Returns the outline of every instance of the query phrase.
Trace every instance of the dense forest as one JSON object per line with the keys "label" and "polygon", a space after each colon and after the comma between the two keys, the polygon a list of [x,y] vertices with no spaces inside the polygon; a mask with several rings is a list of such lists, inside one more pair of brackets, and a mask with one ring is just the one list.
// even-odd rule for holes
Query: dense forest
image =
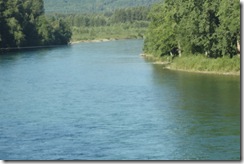
{"label": "dense forest", "polygon": [[139,38],[143,38],[149,23],[148,15],[151,5],[162,0],[97,0],[44,0],[45,10],[49,18],[59,19],[60,18],[65,20],[70,26],[72,30],[73,35],[71,41],[73,42],[80,41],[108,39],[120,39]]}
{"label": "dense forest", "polygon": [[132,7],[146,6],[150,6],[156,2],[162,1],[160,0],[44,0],[44,4],[46,13],[49,14],[53,14],[57,13],[62,14],[75,14],[94,13],[114,12],[116,9],[120,9]]}
{"label": "dense forest", "polygon": [[202,1],[198,0],[165,0],[165,1],[153,7],[149,15],[151,22],[146,36],[144,48],[145,53],[153,54],[155,56],[167,56],[171,55],[178,56],[196,55],[203,54],[211,58],[216,58],[226,56],[232,58],[240,53],[240,2],[237,0],[206,0]]}
{"label": "dense forest", "polygon": [[67,44],[70,39],[72,34],[70,29],[68,25],[61,18],[53,19],[47,18],[44,13],[44,4],[43,0],[0,0],[0,48],[5,49],[32,46],[57,45],[63,44]]}
{"label": "dense forest", "polygon": [[75,14],[51,14],[48,16],[52,19],[61,19],[66,21],[71,27],[73,35],[72,37],[72,41],[82,40],[105,39],[112,39],[135,38],[142,38],[149,24],[148,14],[149,12],[149,7],[145,7],[141,6],[142,7],[133,7],[121,9],[117,9],[112,12],[97,13]]}
{"label": "dense forest", "polygon": [[[149,24],[148,16],[150,5],[159,0],[139,0],[135,1],[107,0],[84,1],[76,0],[65,1],[61,0],[57,1],[34,0],[0,0],[0,21],[1,25],[0,30],[0,49],[5,49],[35,46],[58,45],[66,44],[70,42],[70,40],[75,41],[83,40],[108,39],[142,38]],[[75,8],[81,9],[81,12],[76,12]],[[66,9],[70,7],[70,12],[66,12]],[[82,9],[86,9],[84,14]],[[93,6],[101,6],[97,8]],[[127,6],[126,9],[122,7]],[[56,11],[54,13],[50,11]]]}

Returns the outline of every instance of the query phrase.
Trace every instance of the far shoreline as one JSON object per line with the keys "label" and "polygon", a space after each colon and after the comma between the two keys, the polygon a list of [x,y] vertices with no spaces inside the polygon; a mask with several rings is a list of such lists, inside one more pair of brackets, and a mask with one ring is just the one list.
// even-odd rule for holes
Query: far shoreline
{"label": "far shoreline", "polygon": [[101,42],[105,42],[118,40],[120,39],[95,39],[93,40],[83,40],[71,41],[70,44],[74,44],[85,43],[92,43]]}
{"label": "far shoreline", "polygon": [[88,40],[84,40],[70,41],[69,45],[70,43],[72,46],[72,44],[87,43],[92,43],[107,42],[112,41],[125,40],[140,39],[144,39],[142,38],[113,38],[109,39],[93,39],[89,40],[88,38]]}

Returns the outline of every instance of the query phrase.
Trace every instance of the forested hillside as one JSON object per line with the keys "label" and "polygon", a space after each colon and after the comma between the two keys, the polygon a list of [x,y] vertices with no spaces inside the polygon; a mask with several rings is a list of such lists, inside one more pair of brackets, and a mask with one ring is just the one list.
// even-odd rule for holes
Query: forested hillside
{"label": "forested hillside", "polygon": [[121,9],[117,9],[113,12],[98,13],[78,14],[52,14],[48,16],[54,19],[61,18],[67,22],[72,28],[73,34],[72,41],[104,39],[114,39],[137,38],[142,38],[148,26],[149,22],[148,15],[149,7],[144,7],[134,7]]}
{"label": "forested hillside", "polygon": [[114,39],[137,38],[142,38],[149,24],[148,13],[151,6],[156,3],[163,0],[44,0],[45,10],[48,16],[55,19],[60,18],[66,20],[72,29],[72,41],[106,39]]}
{"label": "forested hillside", "polygon": [[22,47],[33,46],[55,45],[66,44],[69,42],[71,35],[71,31],[67,24],[63,20],[59,18],[55,19],[50,19],[46,18],[44,11],[44,5],[43,0],[0,0],[0,49],[5,49]]}
{"label": "forested hillside", "polygon": [[94,12],[92,13],[105,12],[109,12],[113,11],[117,9],[132,7],[144,6],[148,6],[154,3],[161,1],[162,0],[44,0],[44,4],[46,13],[51,14],[55,13],[68,14],[89,13]]}

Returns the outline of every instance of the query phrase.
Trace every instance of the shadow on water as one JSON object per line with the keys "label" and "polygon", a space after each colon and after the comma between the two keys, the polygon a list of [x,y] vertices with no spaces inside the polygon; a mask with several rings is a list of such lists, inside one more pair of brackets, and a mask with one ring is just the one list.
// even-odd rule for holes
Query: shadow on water
{"label": "shadow on water", "polygon": [[8,62],[17,60],[23,58],[29,57],[44,56],[48,54],[47,52],[54,50],[60,49],[64,49],[68,47],[70,47],[70,45],[59,45],[61,46],[57,46],[41,47],[34,47],[18,49],[2,50],[0,52],[0,65],[3,62],[8,61]]}
{"label": "shadow on water", "polygon": [[[170,114],[166,115],[170,117],[171,122],[174,122],[175,127],[172,127],[172,133],[179,136],[175,140],[179,140],[178,145],[178,151],[185,152],[181,158],[184,159],[192,159],[193,155],[197,159],[208,159],[212,160],[219,159],[228,159],[239,160],[240,156],[233,157],[228,153],[240,154],[240,81],[239,77],[231,76],[213,75],[182,72],[166,70],[159,65],[153,65],[154,73],[152,78],[159,91],[159,97],[165,97],[169,102]],[[164,115],[165,111],[162,111],[162,115]],[[197,153],[193,151],[198,150]]]}

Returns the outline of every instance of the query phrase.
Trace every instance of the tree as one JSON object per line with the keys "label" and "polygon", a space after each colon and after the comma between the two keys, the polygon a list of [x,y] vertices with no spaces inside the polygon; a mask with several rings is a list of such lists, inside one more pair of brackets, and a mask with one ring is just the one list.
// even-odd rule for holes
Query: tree
{"label": "tree", "polygon": [[22,28],[19,21],[21,20],[21,17],[19,15],[22,5],[20,1],[21,0],[9,0],[5,1],[1,0],[1,2],[0,3],[2,8],[1,9],[1,41],[1,46],[4,47],[12,47],[21,46],[25,36],[24,35],[22,31]]}
{"label": "tree", "polygon": [[145,41],[144,50],[149,53],[153,53],[157,56],[169,55],[173,55],[177,54],[178,41],[177,40],[177,35],[175,31],[177,27],[177,23],[175,20],[174,16],[175,12],[174,8],[174,4],[169,1],[165,1],[164,3],[155,5],[152,9],[149,16],[151,23],[148,30]]}
{"label": "tree", "polygon": [[218,16],[220,21],[220,25],[217,32],[218,37],[220,46],[223,55],[229,54],[231,58],[232,57],[237,54],[240,53],[240,6],[239,1],[235,0],[231,0],[227,1],[221,0],[220,6],[219,7]]}
{"label": "tree", "polygon": [[215,58],[223,56],[227,54],[232,57],[238,53],[238,49],[240,46],[240,6],[239,1],[235,0],[226,1],[224,0],[218,0],[214,1],[210,0],[201,1],[197,0],[165,0],[164,3],[157,4],[150,12],[151,23],[146,36],[144,47],[144,51],[159,56],[170,54],[168,52],[174,53],[173,50],[181,56],[181,53],[185,54],[205,54],[209,57]]}
{"label": "tree", "polygon": [[63,19],[59,19],[52,23],[54,31],[54,36],[55,40],[54,40],[53,44],[57,45],[68,44],[69,41],[72,35],[70,27],[65,23]]}
{"label": "tree", "polygon": [[26,46],[33,46],[55,44],[67,44],[71,36],[71,31],[67,24],[61,20],[59,22],[57,27],[54,27],[53,22],[49,20],[47,20],[44,14],[44,7],[43,0],[0,0],[0,25],[1,23],[0,30],[0,40],[1,48],[19,47]]}

